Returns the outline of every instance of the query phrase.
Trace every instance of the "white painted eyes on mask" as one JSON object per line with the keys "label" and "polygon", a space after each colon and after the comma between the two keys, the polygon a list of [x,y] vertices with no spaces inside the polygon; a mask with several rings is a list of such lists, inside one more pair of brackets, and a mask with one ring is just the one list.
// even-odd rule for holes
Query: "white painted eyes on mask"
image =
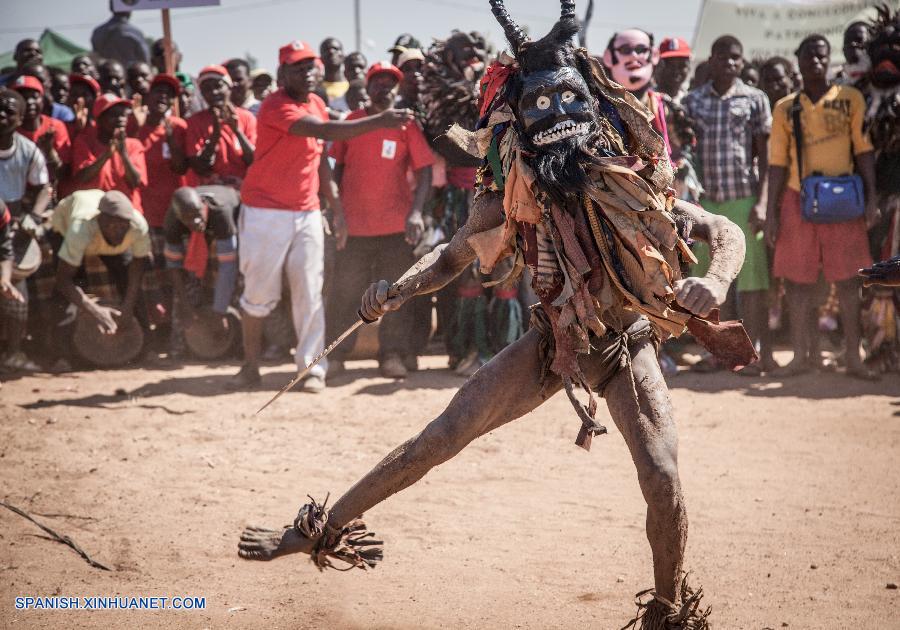
{"label": "white painted eyes on mask", "polygon": [[549,108],[551,104],[550,98],[546,96],[541,96],[536,99],[536,106],[541,110],[545,110]]}
{"label": "white painted eyes on mask", "polygon": [[575,94],[571,91],[568,90],[563,92],[561,98],[562,102],[567,104],[572,103],[575,99]]}

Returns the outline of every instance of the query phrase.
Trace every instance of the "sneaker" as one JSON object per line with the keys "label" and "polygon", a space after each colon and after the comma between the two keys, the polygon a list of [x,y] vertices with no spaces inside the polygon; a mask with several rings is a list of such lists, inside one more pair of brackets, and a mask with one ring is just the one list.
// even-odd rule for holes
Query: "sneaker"
{"label": "sneaker", "polygon": [[15,353],[9,354],[2,359],[2,366],[5,371],[12,372],[35,372],[40,370],[40,366],[30,360],[24,352],[20,351]]}
{"label": "sneaker", "polygon": [[53,374],[60,374],[72,372],[74,371],[73,367],[69,361],[64,358],[60,358],[51,366],[49,371]]}
{"label": "sneaker", "polygon": [[678,370],[677,364],[666,352],[662,351],[659,354],[659,362],[663,375],[667,377],[677,376]]}
{"label": "sneaker", "polygon": [[457,375],[469,378],[476,373],[486,362],[483,358],[478,355],[477,351],[473,351],[469,355],[462,360],[457,366],[454,371]]}
{"label": "sneaker", "polygon": [[314,375],[310,375],[301,382],[300,390],[305,392],[312,393],[320,393],[324,391],[326,387],[326,382],[322,377]]}
{"label": "sneaker", "polygon": [[339,360],[329,360],[326,379],[329,380],[335,379],[340,377],[346,373],[346,367],[344,362]]}
{"label": "sneaker", "polygon": [[268,363],[271,362],[273,363],[283,361],[290,357],[290,350],[286,348],[274,344],[266,347],[261,356],[261,360]]}
{"label": "sneaker", "polygon": [[415,372],[419,370],[418,357],[414,354],[402,357],[402,362],[404,366],[408,372]]}
{"label": "sneaker", "polygon": [[409,374],[401,359],[396,355],[390,355],[380,362],[379,367],[381,375],[387,378],[398,379],[403,379]]}
{"label": "sneaker", "polygon": [[236,375],[228,382],[227,387],[233,390],[239,390],[252,388],[258,386],[261,382],[261,377],[258,368],[244,365]]}

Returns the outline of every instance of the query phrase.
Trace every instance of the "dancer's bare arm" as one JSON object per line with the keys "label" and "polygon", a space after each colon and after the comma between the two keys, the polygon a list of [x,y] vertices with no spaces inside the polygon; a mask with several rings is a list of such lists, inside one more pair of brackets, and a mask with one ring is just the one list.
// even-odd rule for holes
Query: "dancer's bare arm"
{"label": "dancer's bare arm", "polygon": [[471,207],[468,222],[459,230],[435,262],[404,282],[400,291],[394,294],[390,290],[392,281],[382,280],[371,285],[362,298],[361,313],[368,319],[379,319],[385,312],[396,310],[406,301],[416,295],[431,293],[440,289],[449,283],[476,259],[476,254],[467,241],[470,236],[499,226],[502,222],[502,197],[495,193],[486,193],[478,197]]}
{"label": "dancer's bare arm", "polygon": [[745,253],[745,238],[740,228],[724,217],[712,214],[693,204],[677,200],[674,210],[674,214],[681,214],[691,221],[691,238],[708,242],[710,249],[710,264],[709,269],[703,278],[690,277],[676,283],[676,298],[678,303],[697,315],[704,316],[725,301],[729,286],[737,276],[743,264]]}

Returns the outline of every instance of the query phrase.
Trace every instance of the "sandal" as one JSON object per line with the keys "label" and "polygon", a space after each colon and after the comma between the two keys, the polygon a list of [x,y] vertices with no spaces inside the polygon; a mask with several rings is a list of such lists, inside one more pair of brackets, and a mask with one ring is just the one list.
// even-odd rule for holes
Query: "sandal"
{"label": "sandal", "polygon": [[[320,571],[330,567],[344,571],[355,568],[366,569],[374,568],[383,558],[382,541],[374,539],[375,534],[368,531],[363,521],[358,519],[352,521],[342,528],[338,529],[328,524],[328,514],[326,510],[328,495],[321,505],[310,497],[310,503],[303,505],[294,521],[293,526],[302,536],[317,541],[311,553],[311,559]],[[345,563],[343,568],[336,566],[332,559]]]}
{"label": "sandal", "polygon": [[855,368],[847,367],[846,370],[846,375],[856,379],[871,382],[877,382],[881,380],[881,375],[877,372],[870,369],[864,366],[854,367]]}
{"label": "sandal", "polygon": [[791,361],[790,363],[777,369],[773,373],[774,376],[779,377],[792,377],[810,373],[813,368],[809,363],[805,362]]}
{"label": "sandal", "polygon": [[746,366],[737,371],[736,374],[747,377],[758,377],[762,376],[763,370],[759,363],[753,363]]}
{"label": "sandal", "polygon": [[680,592],[680,605],[675,604],[656,594],[654,589],[648,589],[637,594],[635,600],[638,610],[634,619],[624,626],[621,630],[639,629],[644,630],[710,630],[709,618],[711,611],[710,607],[701,608],[702,588],[693,589],[687,585],[688,573],[683,577]]}
{"label": "sandal", "polygon": [[691,366],[690,371],[700,373],[712,373],[720,371],[722,368],[712,356],[703,358],[701,361]]}

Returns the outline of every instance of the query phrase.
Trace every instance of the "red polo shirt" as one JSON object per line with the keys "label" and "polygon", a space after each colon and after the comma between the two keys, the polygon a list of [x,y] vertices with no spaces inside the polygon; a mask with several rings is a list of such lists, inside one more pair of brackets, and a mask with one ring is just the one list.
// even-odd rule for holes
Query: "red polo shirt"
{"label": "red polo shirt", "polygon": [[[236,134],[229,125],[222,124],[220,137],[215,154],[215,161],[212,175],[202,177],[191,169],[186,176],[188,186],[218,183],[232,183],[228,180],[242,181],[247,173],[247,167],[244,163],[242,150]],[[185,146],[186,156],[189,158],[200,154],[207,138],[211,137],[213,132],[213,113],[207,109],[196,113],[187,119]],[[236,112],[238,127],[251,144],[257,144],[257,122],[252,113],[245,109],[237,107]]]}
{"label": "red polo shirt", "polygon": [[287,95],[282,88],[264,99],[258,115],[259,137],[253,163],[248,171],[241,193],[244,204],[260,208],[306,211],[319,209],[319,180],[318,171],[324,148],[323,141],[312,137],[291,135],[289,131],[292,124],[310,115],[327,123],[328,117],[324,102],[315,94],[310,94],[307,102],[299,102]]}
{"label": "red polo shirt", "polygon": [[[347,141],[337,141],[332,145],[331,156],[344,167],[341,183],[341,199],[350,236],[377,236],[403,233],[414,196],[407,179],[407,170],[415,171],[434,164],[434,159],[423,133],[417,124],[413,122],[399,128],[374,130]],[[348,115],[347,120],[361,119],[368,115],[363,108]]]}
{"label": "red polo shirt", "polygon": [[42,136],[51,128],[55,128],[55,133],[53,145],[63,164],[68,164],[71,159],[71,144],[68,131],[66,124],[61,121],[45,115],[40,115],[40,120],[39,125],[34,132],[28,130],[21,126],[16,131],[36,144],[39,138]]}
{"label": "red polo shirt", "polygon": [[[147,186],[147,173],[143,148],[140,142],[133,138],[125,138],[125,146],[128,157],[140,176],[140,183],[138,187],[132,188],[126,180],[124,162],[118,152],[105,162],[99,173],[94,179],[83,183],[75,182],[75,190],[99,189],[104,191],[119,190],[129,197],[135,209],[143,214],[141,188]],[[72,171],[73,175],[94,162],[107,150],[108,144],[99,141],[96,127],[88,127],[77,136],[72,149]]]}
{"label": "red polo shirt", "polygon": [[[165,214],[175,190],[185,184],[185,176],[176,174],[171,168],[171,157],[168,145],[165,140],[165,126],[161,123],[153,128],[148,123],[136,129],[130,129],[131,135],[142,143],[147,170],[148,185],[142,192],[144,215],[150,227],[163,227]],[[173,141],[184,149],[187,124],[182,118],[171,115],[168,120],[173,129]]]}

